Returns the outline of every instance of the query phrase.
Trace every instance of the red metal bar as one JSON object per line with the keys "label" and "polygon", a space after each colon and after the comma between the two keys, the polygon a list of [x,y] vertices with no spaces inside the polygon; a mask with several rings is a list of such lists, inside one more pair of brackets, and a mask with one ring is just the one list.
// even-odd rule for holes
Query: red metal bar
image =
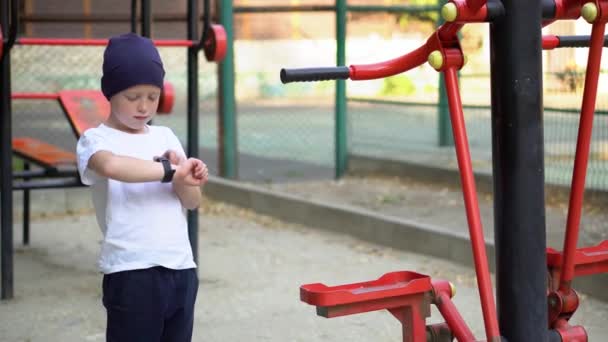
{"label": "red metal bar", "polygon": [[544,35],[542,38],[542,49],[545,50],[550,50],[555,48],[559,45],[560,41],[558,37],[554,35]]}
{"label": "red metal bar", "polygon": [[[45,38],[18,38],[15,44],[24,45],[36,45],[59,46],[103,46],[107,45],[108,41],[107,39],[67,39]],[[153,40],[155,45],[161,47],[190,47],[198,44],[198,42],[186,40]]]}
{"label": "red metal bar", "polygon": [[387,77],[405,72],[426,62],[429,52],[425,44],[415,50],[405,55],[388,61],[373,64],[359,65],[350,65],[350,79],[355,80],[367,80]]}
{"label": "red metal bar", "polygon": [[475,11],[480,9],[482,6],[486,4],[486,0],[466,0],[467,6],[471,9]]}
{"label": "red metal bar", "polygon": [[14,99],[28,99],[32,100],[36,99],[41,100],[58,100],[59,98],[59,94],[57,93],[44,93],[24,92],[15,92],[11,94],[11,98]]}
{"label": "red metal bar", "polygon": [[444,72],[454,139],[461,180],[470,235],[481,302],[487,339],[489,341],[494,341],[500,338],[497,320],[496,310],[489,270],[478,202],[467,136],[458,84],[456,67],[448,67]]}
{"label": "red metal bar", "polygon": [[469,23],[476,22],[485,22],[487,19],[488,13],[486,4],[485,0],[477,1],[481,3],[471,5],[472,0],[450,0],[456,7],[458,12],[458,16],[457,21]]}
{"label": "red metal bar", "polygon": [[426,333],[426,325],[425,320],[430,314],[430,307],[427,307],[426,303],[422,305],[420,304],[424,302],[424,295],[416,295],[406,299],[405,305],[392,309],[388,309],[390,313],[400,321],[402,325],[402,342],[427,342]]}
{"label": "red metal bar", "polygon": [[584,194],[585,182],[593,123],[593,119],[596,102],[599,73],[604,40],[605,22],[601,22],[593,25],[586,74],[577,144],[567,220],[566,234],[563,253],[563,263],[559,290],[565,292],[569,291],[574,274],[574,264],[579,232],[582,207]]}
{"label": "red metal bar", "polygon": [[448,41],[450,40],[457,39],[457,35],[458,31],[465,25],[458,23],[446,23],[437,29],[437,34],[441,41]]}
{"label": "red metal bar", "polygon": [[475,337],[460,314],[448,295],[443,292],[436,294],[435,304],[446,321],[452,332],[459,342],[463,342],[476,341]]}
{"label": "red metal bar", "polygon": [[457,41],[456,35],[463,25],[456,23],[445,23],[428,39],[426,43],[415,50],[403,56],[387,61],[378,63],[361,65],[350,65],[350,80],[365,80],[382,78],[391,76],[408,71],[426,62],[429,54],[432,50],[439,49],[442,42],[449,42],[453,40]]}

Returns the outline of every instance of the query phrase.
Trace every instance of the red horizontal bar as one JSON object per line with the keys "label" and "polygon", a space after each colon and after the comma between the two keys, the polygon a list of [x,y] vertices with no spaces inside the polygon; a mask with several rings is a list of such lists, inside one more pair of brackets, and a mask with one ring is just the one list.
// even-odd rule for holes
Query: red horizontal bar
{"label": "red horizontal bar", "polygon": [[59,94],[55,93],[45,93],[23,92],[17,92],[11,94],[11,98],[14,99],[29,99],[50,100],[58,100],[59,98]]}
{"label": "red horizontal bar", "polygon": [[[108,39],[68,39],[46,38],[18,38],[15,44],[24,45],[36,45],[59,46],[106,46],[108,42]],[[198,43],[198,42],[187,40],[152,40],[156,46],[169,47],[191,47]]]}
{"label": "red horizontal bar", "polygon": [[425,44],[415,50],[405,55],[388,61],[373,64],[359,65],[350,65],[350,80],[365,80],[383,78],[405,72],[418,66],[426,62],[429,53]]}

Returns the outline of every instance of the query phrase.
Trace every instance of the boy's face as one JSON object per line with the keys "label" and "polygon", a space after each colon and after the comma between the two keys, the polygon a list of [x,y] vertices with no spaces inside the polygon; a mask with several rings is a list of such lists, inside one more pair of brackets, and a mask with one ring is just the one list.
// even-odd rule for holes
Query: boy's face
{"label": "boy's face", "polygon": [[111,108],[111,113],[108,121],[115,128],[131,133],[144,133],[146,124],[155,116],[158,106],[161,93],[161,89],[156,86],[150,85],[137,85],[124,90],[112,96],[110,100]]}

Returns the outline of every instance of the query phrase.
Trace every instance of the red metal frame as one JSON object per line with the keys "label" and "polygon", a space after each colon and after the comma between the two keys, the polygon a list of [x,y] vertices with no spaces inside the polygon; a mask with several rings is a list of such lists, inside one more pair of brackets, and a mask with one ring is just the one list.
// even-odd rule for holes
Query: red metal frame
{"label": "red metal frame", "polygon": [[[579,301],[578,295],[571,287],[572,277],[608,272],[608,239],[595,246],[577,249],[579,229],[592,128],[605,27],[608,17],[608,0],[555,0],[556,8],[554,19],[544,22],[544,27],[555,20],[576,19],[580,16],[582,5],[591,2],[597,5],[599,15],[593,25],[582,105],[565,240],[563,253],[547,248],[547,264],[551,277],[548,290],[549,312],[549,326],[559,333],[563,341],[587,341],[587,335],[583,326],[569,326],[568,321],[578,307]],[[460,95],[458,87],[457,70],[461,68],[464,61],[457,34],[464,24],[455,22],[444,24],[421,46],[406,55],[380,63],[349,66],[351,80],[365,80],[387,77],[407,71],[424,63],[431,52],[440,51],[443,63],[435,68],[444,74],[460,175],[483,313],[487,341],[499,341],[500,337],[480,215]],[[332,317],[386,308],[403,322],[407,319],[390,307],[398,304],[404,307],[422,301],[423,297],[412,299],[413,293],[404,294],[408,299],[387,298],[389,290],[395,290],[395,284],[378,286],[383,278],[373,282],[352,284],[329,288],[321,284],[304,285],[303,289],[310,292],[301,295],[302,300],[310,304],[317,305],[323,301],[317,297],[322,292],[350,289],[354,286],[365,287],[372,283],[378,287],[365,293],[374,298],[374,302],[355,304],[355,296],[342,294],[342,302],[330,302],[337,307],[318,309],[318,313],[327,317]],[[445,283],[433,281],[433,303],[438,307],[450,330],[459,341],[476,341],[451,300],[451,292]],[[476,21],[487,15],[485,1],[452,0],[459,10],[459,20]],[[417,312],[408,316],[408,320],[417,315],[421,321],[408,334],[404,329],[404,341],[422,341],[419,325],[424,323],[424,318]],[[559,46],[559,37],[547,34],[542,41],[543,49],[552,49]],[[429,329],[437,334],[445,328],[445,324],[439,324]],[[334,298],[341,297],[333,293]],[[314,297],[311,292],[318,292]]]}
{"label": "red metal frame", "polygon": [[474,260],[484,319],[487,341],[493,341],[500,336],[493,293],[481,220],[473,172],[460,96],[458,88],[457,71],[456,67],[450,66],[444,72],[455,145],[465,204]]}
{"label": "red metal frame", "polygon": [[453,296],[451,285],[446,281],[438,280],[440,281],[433,281],[434,300],[433,302],[437,307],[441,314],[444,318],[451,331],[458,341],[476,341],[475,337],[458,311],[451,299]]}
{"label": "red metal frame", "polygon": [[218,62],[223,60],[226,54],[227,50],[227,35],[225,30],[222,25],[212,24],[210,28],[209,36],[205,40],[203,43],[203,48],[205,56],[208,61]]}
{"label": "red metal frame", "polygon": [[464,22],[468,23],[479,22],[483,22],[487,21],[487,8],[486,1],[484,0],[473,1],[469,0],[451,0],[450,2],[456,6],[458,15],[455,21],[458,22]]}
{"label": "red metal frame", "polygon": [[[101,92],[97,90],[65,90],[58,93],[49,93],[19,92],[11,94],[11,99],[34,100],[57,100],[61,106],[76,136],[81,136],[87,128],[95,127],[102,122],[106,120],[110,112],[110,104]],[[174,103],[174,88],[170,82],[165,82],[163,92],[159,101],[157,114],[170,114]]]}
{"label": "red metal frame", "polygon": [[386,309],[402,323],[403,342],[427,342],[425,320],[430,314],[430,310],[432,287],[430,277],[414,272],[402,271],[388,273],[373,281],[362,282],[336,286],[329,286],[319,283],[304,285],[300,287],[300,297],[302,301],[317,307],[317,314],[326,318],[330,318]]}
{"label": "red metal frame", "polygon": [[[108,42],[108,39],[71,39],[67,38],[63,39],[55,38],[18,38],[15,44],[22,45],[37,45],[60,46],[106,46]],[[199,43],[198,42],[186,40],[153,40],[155,45],[161,47],[191,47]]]}
{"label": "red metal frame", "polygon": [[[455,140],[456,151],[463,187],[463,191],[476,271],[482,306],[487,341],[497,341],[500,337],[495,304],[489,270],[477,197],[462,108],[457,78],[457,70],[462,67],[464,60],[457,34],[463,25],[456,23],[446,23],[439,28],[427,41],[424,45],[401,57],[380,63],[364,65],[350,65],[350,78],[354,80],[364,80],[391,76],[411,69],[424,63],[431,51],[439,51],[443,57],[444,62],[439,71],[443,71],[446,78],[446,85]],[[462,329],[454,315],[456,308],[447,303],[444,307],[446,313],[450,319],[448,323],[451,329],[457,329],[462,336],[468,337],[471,333]]]}
{"label": "red metal frame", "polygon": [[[608,7],[592,26],[591,40],[584,89],[577,144],[567,220],[566,236],[564,244],[563,263],[559,291],[563,293],[569,292],[574,274],[574,262],[578,239],[585,184],[593,122],[593,117],[596,103],[597,91],[606,20],[608,16]],[[608,1],[601,1],[602,4],[608,4]]]}

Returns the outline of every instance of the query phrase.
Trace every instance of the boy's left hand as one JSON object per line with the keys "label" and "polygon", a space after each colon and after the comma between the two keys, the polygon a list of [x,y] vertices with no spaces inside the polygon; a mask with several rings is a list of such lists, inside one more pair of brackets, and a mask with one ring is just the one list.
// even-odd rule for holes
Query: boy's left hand
{"label": "boy's left hand", "polygon": [[190,158],[192,161],[194,165],[193,170],[193,176],[198,179],[202,180],[203,184],[207,182],[208,178],[208,169],[206,165],[203,161],[194,158]]}

